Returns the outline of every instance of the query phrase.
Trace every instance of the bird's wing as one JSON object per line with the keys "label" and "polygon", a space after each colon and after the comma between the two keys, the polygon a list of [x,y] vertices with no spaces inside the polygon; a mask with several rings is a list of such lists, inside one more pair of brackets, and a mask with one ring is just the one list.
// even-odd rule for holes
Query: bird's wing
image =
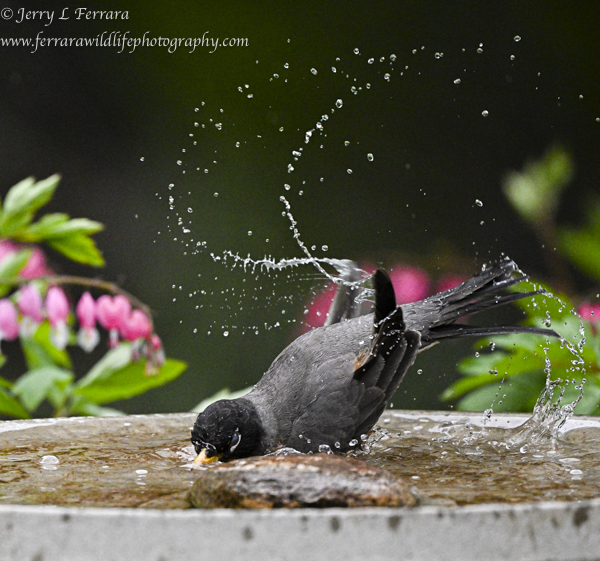
{"label": "bird's wing", "polygon": [[345,451],[355,448],[351,441],[357,441],[373,427],[396,390],[406,372],[414,361],[420,345],[420,336],[418,332],[404,330],[401,308],[399,308],[380,324],[369,353],[364,356],[347,355],[326,361],[313,374],[315,380],[319,382],[313,398],[292,424],[290,435],[286,444],[301,451],[319,451],[320,445],[328,445],[332,450]]}

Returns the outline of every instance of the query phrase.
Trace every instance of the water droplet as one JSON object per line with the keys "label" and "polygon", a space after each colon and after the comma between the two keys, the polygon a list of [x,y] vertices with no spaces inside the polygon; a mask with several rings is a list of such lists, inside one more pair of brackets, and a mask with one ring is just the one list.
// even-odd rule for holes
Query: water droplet
{"label": "water droplet", "polygon": [[521,41],[521,36],[517,35],[514,37],[514,41],[517,42]]}
{"label": "water droplet", "polygon": [[457,85],[461,83],[461,79],[459,78],[456,79],[452,82]]}
{"label": "water droplet", "polygon": [[489,115],[489,111],[487,110],[483,110],[482,112],[482,116],[485,117],[487,117]]}
{"label": "water droplet", "polygon": [[367,64],[372,64],[376,61],[375,60],[374,58],[369,58],[367,62],[369,63]]}
{"label": "water droplet", "polygon": [[288,184],[284,184],[285,191],[286,190],[288,190],[288,192],[291,188],[292,187]]}
{"label": "water droplet", "polygon": [[315,68],[311,68],[310,72],[314,75],[318,74],[317,73],[317,70]]}
{"label": "water droplet", "polygon": [[347,173],[350,174],[354,173],[353,172],[352,169],[348,168],[350,169],[347,169]]}
{"label": "water droplet", "polygon": [[385,73],[387,74],[384,74],[384,79],[389,82],[391,77],[389,73]]}
{"label": "water droplet", "polygon": [[328,251],[329,247],[328,249],[328,245],[322,245],[321,250],[325,252]]}
{"label": "water droplet", "polygon": [[332,454],[333,453],[330,446],[326,444],[321,444],[318,449],[320,453]]}
{"label": "water droplet", "polygon": [[336,100],[335,104],[337,108],[342,108],[343,104],[343,100],[341,99],[337,99],[337,102]]}
{"label": "water droplet", "polygon": [[374,161],[374,157],[372,153],[368,153],[367,156],[367,160],[371,162]]}
{"label": "water droplet", "polygon": [[188,207],[187,210],[188,213],[193,213],[193,209],[190,207]]}
{"label": "water droplet", "polygon": [[294,167],[290,164],[288,164],[287,169],[288,173],[290,173],[294,171]]}
{"label": "water droplet", "polygon": [[137,469],[139,470],[135,470],[135,473],[139,475],[144,475],[148,473],[148,471],[144,469]]}
{"label": "water droplet", "polygon": [[224,337],[227,337],[229,335],[229,331],[224,331],[223,334]]}
{"label": "water droplet", "polygon": [[390,59],[392,62],[396,60],[396,58],[397,58],[395,54],[391,54],[393,55],[390,55]]}
{"label": "water droplet", "polygon": [[219,130],[223,129],[222,128],[222,123],[215,123],[215,127]]}
{"label": "water droplet", "polygon": [[477,199],[476,198],[475,203],[478,207],[482,207],[483,206],[483,202],[481,200]]}
{"label": "water droplet", "polygon": [[218,191],[217,193],[216,191],[214,194],[214,197],[218,197],[219,195]]}
{"label": "water droplet", "polygon": [[55,456],[51,455],[46,455],[41,458],[39,463],[42,464],[50,465],[54,465],[59,463],[59,459]]}
{"label": "water droplet", "polygon": [[142,162],[146,160],[145,159],[144,157],[140,157],[140,161]]}
{"label": "water droplet", "polygon": [[337,71],[336,67],[331,67],[332,72],[334,73],[338,72]]}
{"label": "water droplet", "polygon": [[252,236],[253,233],[250,229],[247,233],[248,236]]}
{"label": "water droplet", "polygon": [[515,55],[510,55],[510,60],[515,60]]}
{"label": "water droplet", "polygon": [[361,53],[360,52],[358,48],[354,48],[353,52],[357,55]]}
{"label": "water droplet", "polygon": [[358,444],[358,440],[357,439],[354,439],[350,440],[349,443],[348,443],[350,447],[354,447]]}
{"label": "water droplet", "polygon": [[443,57],[443,53],[441,52],[436,52],[434,55],[435,58],[438,59],[442,58]]}

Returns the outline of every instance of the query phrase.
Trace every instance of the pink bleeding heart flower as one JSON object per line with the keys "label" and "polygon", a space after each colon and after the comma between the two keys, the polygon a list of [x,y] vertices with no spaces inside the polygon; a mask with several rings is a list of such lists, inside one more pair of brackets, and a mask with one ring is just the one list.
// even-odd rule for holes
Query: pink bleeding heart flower
{"label": "pink bleeding heart flower", "polygon": [[595,304],[591,304],[587,302],[583,302],[578,309],[578,313],[581,317],[583,319],[591,323],[600,323],[600,303]]}
{"label": "pink bleeding heart flower", "polygon": [[96,303],[89,292],[85,292],[81,297],[77,305],[76,310],[77,315],[80,325],[80,329],[77,336],[79,346],[85,351],[89,353],[96,347],[99,342],[100,338],[99,332],[96,328]]}
{"label": "pink bleeding heart flower", "polygon": [[76,308],[77,317],[82,328],[94,328],[96,324],[96,319],[97,315],[96,310],[96,303],[89,292],[85,292],[81,297]]}
{"label": "pink bleeding heart flower", "polygon": [[19,332],[18,316],[17,311],[13,303],[7,299],[0,299],[0,340],[13,340],[18,336]]}
{"label": "pink bleeding heart flower", "polygon": [[107,295],[103,295],[98,298],[96,305],[96,311],[98,322],[105,328],[109,330],[109,346],[112,348],[118,344],[118,339],[119,331],[127,320],[131,309],[131,305],[128,299],[121,295],[117,295],[113,298]]}
{"label": "pink bleeding heart flower", "polygon": [[26,279],[32,279],[52,274],[53,272],[46,265],[46,257],[42,250],[38,247],[34,247],[31,255],[27,263],[20,273],[20,276]]}
{"label": "pink bleeding heart flower", "polygon": [[397,303],[398,305],[421,300],[429,294],[429,290],[430,280],[427,274],[417,268],[405,265],[401,265],[390,271],[390,278],[394,287]]}
{"label": "pink bleeding heart flower", "polygon": [[17,305],[22,314],[37,323],[41,323],[44,319],[43,312],[43,304],[41,295],[37,287],[32,284],[27,284],[19,290],[17,298]]}
{"label": "pink bleeding heart flower", "polygon": [[96,310],[98,322],[108,330],[119,329],[127,319],[131,309],[131,305],[128,299],[121,295],[117,295],[112,298],[107,295],[103,295],[98,298]]}
{"label": "pink bleeding heart flower", "polygon": [[145,339],[149,338],[152,332],[152,325],[147,315],[142,311],[137,309],[132,311],[122,325],[120,329],[121,336],[128,341],[135,341],[139,339]]}
{"label": "pink bleeding heart flower", "polygon": [[53,328],[62,323],[66,323],[69,313],[69,304],[66,296],[64,292],[60,287],[53,286],[48,289],[46,297],[46,309],[49,322]]}
{"label": "pink bleeding heart flower", "polygon": [[156,333],[152,334],[150,338],[150,342],[152,349],[156,351],[161,350],[162,350],[163,347],[162,342],[160,338]]}
{"label": "pink bleeding heart flower", "polygon": [[67,321],[70,309],[67,298],[63,290],[57,286],[53,286],[48,289],[46,297],[46,308],[48,319],[52,328],[50,337],[53,344],[59,349],[64,349],[68,343],[69,337],[69,331],[67,325]]}
{"label": "pink bleeding heart flower", "polygon": [[157,374],[159,372],[159,368],[163,365],[166,359],[165,353],[160,338],[157,334],[154,333],[150,336],[149,343],[146,347],[146,353],[147,361],[145,370],[145,374],[148,376]]}
{"label": "pink bleeding heart flower", "polygon": [[590,327],[593,334],[596,334],[597,330],[597,325],[600,324],[600,303],[592,304],[587,302],[583,302],[579,307],[577,311],[582,319],[590,324]]}

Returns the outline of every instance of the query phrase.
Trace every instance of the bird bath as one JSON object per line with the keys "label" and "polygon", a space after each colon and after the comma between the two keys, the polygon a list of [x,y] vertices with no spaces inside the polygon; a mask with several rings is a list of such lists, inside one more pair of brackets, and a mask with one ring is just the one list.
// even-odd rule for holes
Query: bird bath
{"label": "bird bath", "polygon": [[484,424],[481,414],[387,411],[369,444],[370,452],[359,457],[414,483],[421,505],[414,508],[313,509],[248,511],[188,509],[187,493],[202,471],[188,469],[193,453],[188,437],[194,414],[183,414],[0,422],[0,560],[25,559],[183,559],[195,555],[199,548],[215,558],[277,558],[296,559],[336,557],[383,559],[403,554],[414,559],[600,559],[600,462],[600,420],[590,417],[573,417],[564,424],[556,441],[548,437],[533,438],[524,415],[496,415]]}

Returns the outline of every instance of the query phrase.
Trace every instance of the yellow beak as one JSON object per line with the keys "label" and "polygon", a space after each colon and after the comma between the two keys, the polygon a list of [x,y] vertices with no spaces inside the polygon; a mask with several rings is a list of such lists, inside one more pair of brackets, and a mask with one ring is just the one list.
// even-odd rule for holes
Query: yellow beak
{"label": "yellow beak", "polygon": [[209,464],[218,460],[218,458],[216,455],[208,457],[206,452],[206,448],[201,450],[201,451],[193,462],[194,466],[196,467],[201,465],[205,465]]}

